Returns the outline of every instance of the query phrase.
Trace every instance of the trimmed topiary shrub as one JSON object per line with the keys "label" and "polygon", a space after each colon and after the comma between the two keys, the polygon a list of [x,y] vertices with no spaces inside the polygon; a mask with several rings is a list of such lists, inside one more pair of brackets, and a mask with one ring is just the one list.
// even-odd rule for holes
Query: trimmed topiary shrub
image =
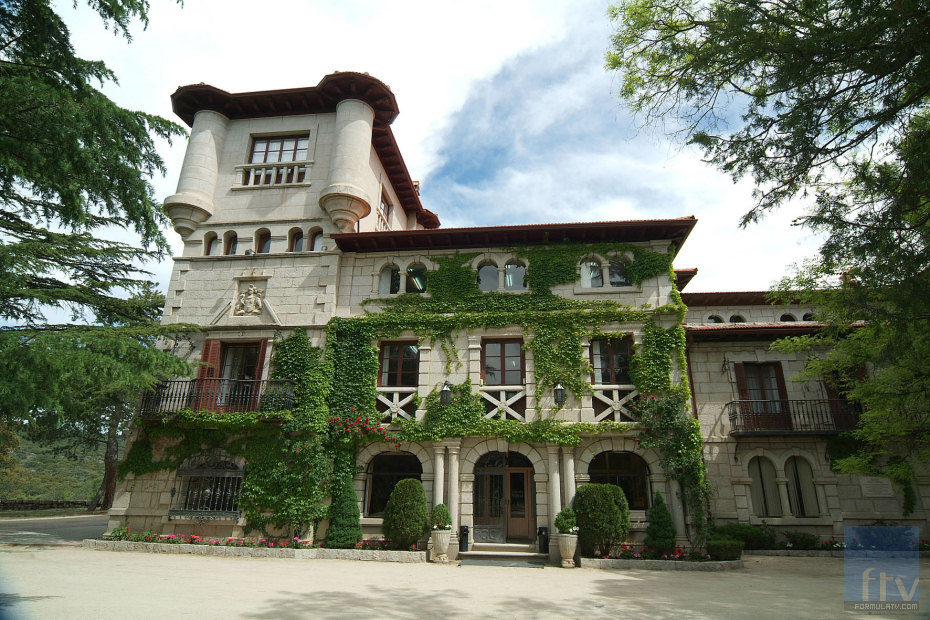
{"label": "trimmed topiary shrub", "polygon": [[715,528],[711,537],[716,538],[735,538],[744,542],[744,549],[750,550],[763,549],[776,549],[777,531],[767,526],[757,526],[746,523],[727,523],[728,524]]}
{"label": "trimmed topiary shrub", "polygon": [[630,529],[629,510],[627,501],[623,492],[618,486],[607,484],[584,484],[578,488],[573,504],[579,530],[579,546],[582,554],[595,557],[609,554],[613,547],[620,545],[625,541]]}
{"label": "trimmed topiary shrub", "polygon": [[706,544],[707,552],[713,560],[720,560],[724,561],[737,560],[741,558],[744,543],[740,539],[719,537],[709,539]]}
{"label": "trimmed topiary shrub", "polygon": [[430,517],[430,523],[433,529],[442,530],[451,529],[452,522],[451,519],[451,515],[445,504],[440,503],[433,508]]}
{"label": "trimmed topiary shrub", "polygon": [[413,478],[408,478],[398,482],[390,495],[385,509],[383,521],[383,532],[392,549],[409,550],[429,529],[429,512],[425,494],[421,481]]}
{"label": "trimmed topiary shrub", "polygon": [[677,533],[669,510],[661,493],[657,491],[651,508],[647,512],[648,525],[644,542],[645,547],[652,549],[658,555],[671,553],[675,550]]}
{"label": "trimmed topiary shrub", "polygon": [[577,521],[575,511],[570,507],[565,507],[557,514],[555,521],[555,526],[559,533],[566,534],[577,534],[578,530],[577,525]]}
{"label": "trimmed topiary shrub", "polygon": [[806,532],[796,531],[787,531],[782,533],[787,540],[789,548],[797,550],[812,550],[820,548],[820,540],[818,536]]}

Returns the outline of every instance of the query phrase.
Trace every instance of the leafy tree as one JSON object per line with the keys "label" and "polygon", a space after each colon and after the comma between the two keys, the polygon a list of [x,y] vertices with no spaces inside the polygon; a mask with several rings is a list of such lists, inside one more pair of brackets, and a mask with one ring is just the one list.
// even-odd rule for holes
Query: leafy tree
{"label": "leafy tree", "polygon": [[[153,194],[150,178],[165,171],[154,141],[182,134],[180,126],[156,116],[119,107],[98,89],[116,78],[103,62],[77,58],[71,45],[68,30],[47,0],[11,0],[0,3],[0,273],[0,419],[35,419],[31,430],[56,428],[58,432],[96,442],[104,428],[109,446],[132,412],[129,403],[154,382],[185,366],[155,345],[157,338],[170,332],[151,323],[161,313],[143,262],[163,258],[169,246],[161,230],[168,222]],[[130,39],[128,26],[135,18],[145,23],[149,4],[143,0],[89,1],[90,6],[114,32]],[[53,325],[46,318],[49,311],[71,312],[71,324]],[[139,236],[141,247],[105,236],[126,238],[128,230]],[[111,489],[113,455],[108,448],[106,489]]]}
{"label": "leafy tree", "polygon": [[800,3],[753,0],[623,0],[609,11],[617,27],[606,65],[622,72],[621,97],[648,121],[669,120],[682,140],[698,145],[712,164],[738,178],[749,176],[756,182],[755,204],[741,219],[744,225],[800,193],[813,197],[807,213],[796,222],[826,237],[818,254],[779,285],[779,300],[791,299],[820,308],[815,317],[827,325],[819,335],[781,342],[780,349],[811,353],[806,377],[823,377],[842,394],[866,406],[854,438],[859,448],[834,463],[843,471],[886,475],[908,490],[915,466],[930,461],[930,298],[926,293],[930,284],[930,101],[930,5],[927,1],[821,0]]}

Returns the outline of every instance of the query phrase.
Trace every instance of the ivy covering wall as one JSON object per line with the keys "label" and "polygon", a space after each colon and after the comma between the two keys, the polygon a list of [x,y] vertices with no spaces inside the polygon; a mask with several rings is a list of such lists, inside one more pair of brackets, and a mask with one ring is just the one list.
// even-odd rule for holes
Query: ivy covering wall
{"label": "ivy covering wall", "polygon": [[[609,324],[642,323],[643,339],[631,361],[631,374],[640,392],[647,397],[638,431],[644,445],[656,447],[664,454],[666,475],[678,482],[699,538],[706,529],[706,502],[709,495],[700,448],[703,442],[695,420],[685,412],[689,391],[685,367],[684,303],[674,286],[673,249],[661,254],[636,245],[562,243],[511,248],[512,254],[528,262],[525,293],[480,292],[472,264],[478,253],[431,257],[437,268],[427,273],[427,294],[410,294],[368,301],[366,314],[350,318],[335,317],[327,324],[325,357],[301,329],[275,343],[272,377],[294,381],[296,402],[293,412],[236,414],[183,411],[157,423],[144,424],[120,471],[137,473],[176,468],[187,458],[213,446],[246,458],[248,465],[241,502],[249,527],[267,533],[270,527],[299,532],[329,516],[328,545],[353,547],[362,534],[353,482],[357,445],[370,441],[420,441],[469,436],[500,436],[511,442],[546,442],[569,446],[579,445],[585,435],[628,432],[635,427],[622,423],[564,423],[553,412],[528,423],[486,418],[482,400],[468,381],[453,388],[452,405],[441,405],[436,389],[426,398],[424,421],[402,421],[397,438],[380,430],[380,414],[376,411],[378,356],[374,343],[411,329],[423,341],[442,348],[449,369],[461,362],[455,341],[458,334],[513,325],[523,330],[525,348],[532,352],[537,397],[560,382],[578,398],[590,392],[591,369],[583,344]],[[554,294],[552,288],[577,281],[580,261],[592,255],[625,257],[627,276],[636,286],[654,277],[672,278],[672,303],[656,308],[635,308],[610,300],[571,300]],[[160,435],[172,439],[161,461],[152,460],[152,440]]]}

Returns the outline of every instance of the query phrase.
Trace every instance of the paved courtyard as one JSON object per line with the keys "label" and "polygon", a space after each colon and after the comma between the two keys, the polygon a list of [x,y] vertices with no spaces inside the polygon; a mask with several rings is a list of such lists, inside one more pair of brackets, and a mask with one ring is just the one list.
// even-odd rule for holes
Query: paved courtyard
{"label": "paved courtyard", "polygon": [[[828,618],[844,616],[842,598],[842,559],[832,558],[748,557],[745,570],[717,573],[692,572],[602,571],[592,569],[526,568],[251,558],[237,558],[104,552],[72,547],[17,547],[0,545],[0,618],[170,618],[175,617],[300,618],[383,617],[394,618],[451,617],[706,618]],[[930,560],[921,559],[921,591],[930,599]]]}

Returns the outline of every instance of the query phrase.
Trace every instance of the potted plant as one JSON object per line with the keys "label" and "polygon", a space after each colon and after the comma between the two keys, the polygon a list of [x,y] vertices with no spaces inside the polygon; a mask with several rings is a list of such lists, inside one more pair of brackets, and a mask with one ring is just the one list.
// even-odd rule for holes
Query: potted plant
{"label": "potted plant", "polygon": [[566,507],[557,514],[555,521],[555,525],[560,534],[559,539],[559,548],[562,560],[562,567],[567,568],[571,568],[575,566],[574,557],[577,547],[578,537],[578,527],[574,510],[570,507]]}
{"label": "potted plant", "polygon": [[435,557],[434,561],[443,562],[448,562],[447,551],[450,543],[452,522],[450,513],[448,509],[444,504],[440,503],[433,508],[430,519],[432,533],[433,553]]}

